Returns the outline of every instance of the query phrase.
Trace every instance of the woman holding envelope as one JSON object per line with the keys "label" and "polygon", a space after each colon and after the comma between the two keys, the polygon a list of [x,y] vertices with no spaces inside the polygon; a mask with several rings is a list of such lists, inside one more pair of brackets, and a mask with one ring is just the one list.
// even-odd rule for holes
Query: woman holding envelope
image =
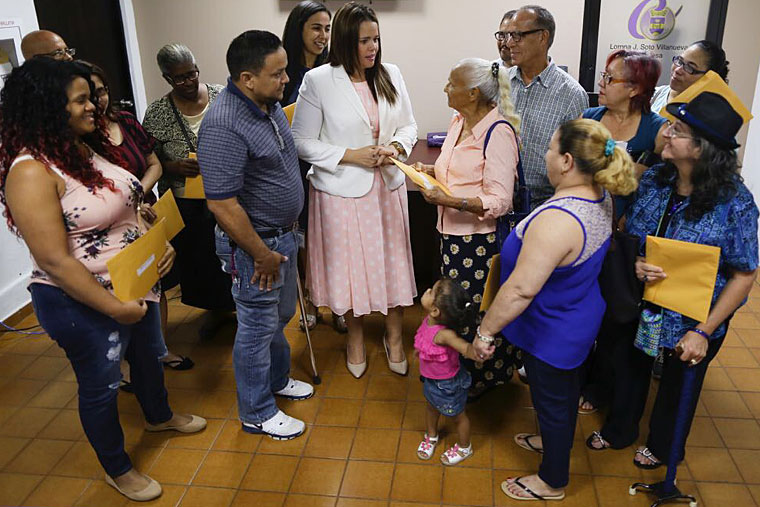
{"label": "woman holding envelope", "polygon": [[194,55],[187,46],[180,44],[169,44],[158,50],[157,63],[163,78],[171,87],[170,92],[148,105],[142,125],[156,141],[155,150],[165,172],[159,182],[159,195],[172,190],[186,227],[171,241],[177,251],[176,267],[161,281],[164,291],[180,284],[182,302],[187,305],[208,310],[207,320],[200,328],[201,337],[211,337],[235,309],[231,294],[231,277],[223,271],[216,253],[214,231],[216,223],[203,198],[185,196],[185,180],[199,176],[199,168],[195,155],[197,148],[197,136],[202,120],[224,85],[202,83],[199,79],[200,74]]}
{"label": "woman holding envelope", "polygon": [[[103,70],[96,65],[81,61],[91,68],[91,80],[94,86],[94,99],[105,124],[109,142],[124,162],[128,170],[140,180],[147,204],[155,204],[156,200],[153,188],[162,174],[161,164],[154,151],[155,141],[144,129],[134,116],[129,112],[115,110],[110,99],[108,80]],[[194,367],[194,362],[189,358],[169,352],[163,360],[164,365],[179,370],[185,370]],[[162,293],[160,303],[162,335],[167,337],[168,302],[164,291]],[[123,379],[120,388],[127,392],[133,392],[128,366],[122,362]],[[141,210],[143,217],[151,224],[155,219],[155,215],[150,206],[143,206]]]}
{"label": "woman holding envelope", "polygon": [[[616,384],[613,405],[604,426],[588,438],[587,445],[593,449],[622,448],[636,442],[649,388],[651,365],[659,347],[666,349],[663,371],[650,421],[646,445],[637,449],[633,462],[638,468],[652,469],[668,463],[683,375],[686,368],[696,368],[696,384],[686,429],[688,433],[707,368],[721,347],[732,315],[745,301],[755,280],[758,263],[758,210],[750,193],[738,173],[735,136],[743,122],[743,118],[725,97],[718,93],[703,91],[688,103],[668,103],[667,110],[676,120],[665,131],[666,142],[662,154],[665,164],[654,166],[642,176],[637,199],[627,216],[627,231],[640,237],[642,254],[648,235],[721,248],[707,321],[701,322],[669,309],[645,303],[635,341],[617,365],[623,382]],[[669,274],[642,256],[636,263],[636,275],[646,284],[656,284]],[[694,270],[710,270],[709,266],[694,265]],[[679,461],[683,459],[685,450],[682,446]],[[716,80],[727,91],[722,81]]]}
{"label": "woman holding envelope", "polygon": [[[417,169],[427,172],[449,188],[453,195],[448,195],[438,188],[428,189],[421,187],[420,191],[427,202],[438,206],[438,218],[437,229],[441,236],[440,244],[442,259],[441,274],[460,283],[476,304],[480,304],[492,258],[500,249],[496,236],[496,220],[511,210],[518,162],[518,139],[520,119],[514,110],[507,68],[499,63],[477,58],[466,58],[457,63],[451,71],[445,89],[449,106],[457,111],[452,118],[440,155],[433,166],[416,163]],[[473,378],[470,396],[477,396],[490,387],[504,383],[511,378],[516,356],[520,354],[512,345],[499,338],[493,358],[481,364],[467,359],[463,360]],[[464,338],[471,342],[475,336],[475,329],[470,329]]]}
{"label": "woman holding envelope", "polygon": [[[81,64],[44,58],[30,60],[12,72],[0,96],[0,178],[9,227],[23,238],[31,253],[34,267],[29,288],[34,309],[41,326],[67,354],[78,381],[79,413],[84,431],[106,473],[106,482],[132,500],[150,500],[162,494],[160,484],[135,470],[125,451],[117,404],[120,358],[125,355],[130,364],[135,393],[146,418],[148,431],[174,430],[186,433],[201,431],[207,422],[198,416],[174,414],[169,408],[160,359],[167,353],[161,334],[157,290],[150,291],[144,298],[123,302],[114,297],[106,263],[141,235],[137,214],[143,193],[139,180],[117,163],[122,163],[108,141],[101,115],[91,100],[90,69]],[[161,276],[170,269],[175,255],[169,244],[162,258],[154,260]]]}
{"label": "woman holding envelope", "polygon": [[405,83],[397,66],[381,63],[381,47],[378,20],[372,8],[350,1],[336,12],[332,26],[329,63],[305,73],[298,97],[293,124],[293,135],[300,159],[310,163],[309,236],[307,283],[312,301],[316,306],[328,306],[337,315],[345,315],[348,328],[347,370],[358,379],[366,370],[367,360],[362,327],[363,316],[375,311],[385,314],[386,331],[383,341],[384,354],[392,371],[405,376],[408,368],[402,340],[403,307],[412,305],[416,294],[410,241],[405,176],[387,157],[406,158],[417,139],[417,129]]}

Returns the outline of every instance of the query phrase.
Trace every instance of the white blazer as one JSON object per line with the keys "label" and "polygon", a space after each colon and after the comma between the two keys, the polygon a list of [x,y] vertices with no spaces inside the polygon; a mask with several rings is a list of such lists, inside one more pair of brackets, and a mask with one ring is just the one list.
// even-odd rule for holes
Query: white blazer
{"label": "white blazer", "polygon": [[[340,162],[347,149],[357,149],[374,143],[371,125],[363,104],[344,68],[325,64],[306,73],[299,91],[292,127],[292,132],[299,158],[313,165],[306,176],[317,190],[341,197],[360,197],[368,193],[372,186],[375,171],[380,170],[385,183],[393,191],[404,183],[405,175],[392,164],[375,169]],[[409,155],[417,139],[417,128],[405,83],[397,66],[383,63],[398,94],[395,105],[390,105],[383,97],[378,97],[379,133],[378,144],[384,145],[397,140]]]}

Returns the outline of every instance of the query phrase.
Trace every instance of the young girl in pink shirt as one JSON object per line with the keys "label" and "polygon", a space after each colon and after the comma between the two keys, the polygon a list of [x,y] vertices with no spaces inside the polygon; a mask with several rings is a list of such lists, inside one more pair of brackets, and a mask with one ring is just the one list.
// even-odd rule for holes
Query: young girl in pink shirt
{"label": "young girl in pink shirt", "polygon": [[417,450],[419,459],[427,460],[431,458],[439,439],[437,428],[441,414],[453,418],[457,427],[458,441],[441,455],[443,465],[454,465],[471,456],[473,452],[470,440],[470,422],[465,412],[468,389],[472,383],[469,372],[460,366],[460,354],[472,360],[481,361],[485,358],[478,357],[472,345],[460,337],[468,325],[473,325],[474,307],[470,297],[461,285],[445,277],[437,282],[422,295],[421,304],[428,314],[418,329],[415,336],[414,347],[419,358],[421,379],[424,383],[423,392],[428,402],[426,416],[427,431]]}

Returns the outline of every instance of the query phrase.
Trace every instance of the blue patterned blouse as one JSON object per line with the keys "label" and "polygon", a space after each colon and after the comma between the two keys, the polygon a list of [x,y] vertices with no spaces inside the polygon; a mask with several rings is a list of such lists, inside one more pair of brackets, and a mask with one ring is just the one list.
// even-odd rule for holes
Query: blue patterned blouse
{"label": "blue patterned blouse", "polygon": [[[743,183],[737,182],[737,193],[728,201],[717,204],[715,208],[696,221],[684,218],[684,209],[688,207],[689,198],[673,215],[662,237],[695,243],[720,247],[721,251],[712,304],[714,305],[730,277],[730,270],[753,272],[758,266],[758,210],[751,193]],[[673,185],[661,186],[656,179],[657,173],[665,164],[659,164],[652,167],[643,174],[639,186],[636,200],[628,212],[626,226],[627,231],[641,237],[640,250],[644,256],[646,235],[654,235],[673,191]],[[697,321],[673,311],[663,309],[663,334],[660,345],[669,348],[674,348],[676,344],[689,329],[697,325]],[[719,326],[710,337],[714,339],[723,337],[727,331],[725,323]]]}

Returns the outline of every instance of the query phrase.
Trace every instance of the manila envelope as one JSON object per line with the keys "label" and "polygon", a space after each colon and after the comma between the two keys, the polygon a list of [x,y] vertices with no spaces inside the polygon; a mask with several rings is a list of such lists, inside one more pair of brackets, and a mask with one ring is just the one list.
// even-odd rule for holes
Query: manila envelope
{"label": "manila envelope", "polygon": [[166,222],[166,228],[167,240],[171,240],[183,229],[185,225],[177,206],[176,201],[171,191],[168,191],[152,206],[157,215],[156,221],[159,221],[164,218]]}
{"label": "manila envelope", "polygon": [[106,263],[114,289],[114,294],[120,301],[125,302],[145,297],[159,279],[157,266],[166,249],[166,221],[162,218],[152,228],[109,260]]}
{"label": "manila envelope", "polygon": [[500,261],[500,254],[495,254],[491,260],[491,266],[488,273],[480,306],[480,312],[485,312],[488,310],[496,296],[500,288],[500,270],[501,266]]}
{"label": "manila envelope", "polygon": [[[184,198],[191,199],[205,199],[205,194],[203,184],[202,176],[199,175],[194,177],[186,177],[185,181]],[[187,158],[193,159],[197,159],[196,152],[190,152]]]}
{"label": "manila envelope", "polygon": [[293,118],[295,110],[296,104],[297,103],[293,103],[289,105],[282,108],[283,111],[286,116],[288,123],[292,125]]}
{"label": "manila envelope", "polygon": [[706,322],[710,309],[718,267],[721,248],[717,247],[651,236],[646,237],[646,262],[662,268],[667,275],[666,279],[645,284],[643,299],[701,322]]}
{"label": "manila envelope", "polygon": [[451,191],[448,188],[433,177],[395,159],[391,158],[391,161],[403,172],[418,186],[423,187],[427,189],[431,189],[435,186],[439,187],[443,192],[452,197]]}
{"label": "manila envelope", "polygon": [[[734,109],[742,118],[745,124],[752,118],[752,114],[744,105],[736,94],[723,80],[718,74],[713,71],[708,71],[706,74],[669,102],[678,103],[688,103],[698,95],[703,92],[713,92],[725,98]],[[675,118],[663,107],[658,113],[671,122],[675,122]]]}

